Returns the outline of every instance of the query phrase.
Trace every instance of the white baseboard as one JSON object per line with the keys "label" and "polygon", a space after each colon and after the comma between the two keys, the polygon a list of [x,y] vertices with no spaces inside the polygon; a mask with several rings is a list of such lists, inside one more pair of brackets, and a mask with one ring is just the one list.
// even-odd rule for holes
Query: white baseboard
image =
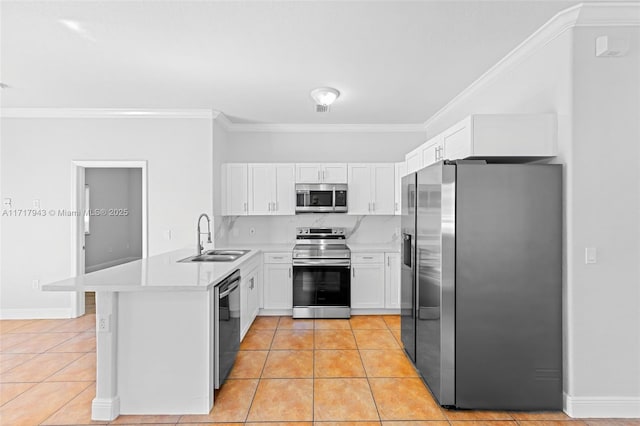
{"label": "white baseboard", "polygon": [[106,262],[88,267],[85,268],[85,273],[89,273],[115,266],[133,261],[141,259],[137,257],[126,257]]}
{"label": "white baseboard", "polygon": [[92,410],[91,419],[97,421],[111,421],[117,418],[120,414],[120,401],[119,397],[115,397],[110,399],[104,399],[94,398],[92,402]]}
{"label": "white baseboard", "polygon": [[260,316],[292,316],[292,309],[268,309],[260,308],[260,310],[258,314]]}
{"label": "white baseboard", "polygon": [[564,410],[571,418],[640,418],[640,397],[573,397],[563,393],[564,403]]}
{"label": "white baseboard", "polygon": [[11,319],[55,319],[72,318],[73,316],[70,308],[45,308],[41,309],[0,309],[0,319],[4,320]]}

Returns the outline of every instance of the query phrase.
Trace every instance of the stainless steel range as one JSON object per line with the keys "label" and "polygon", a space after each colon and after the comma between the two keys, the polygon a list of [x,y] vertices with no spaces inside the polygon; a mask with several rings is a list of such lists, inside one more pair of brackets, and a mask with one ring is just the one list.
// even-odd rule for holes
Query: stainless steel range
{"label": "stainless steel range", "polygon": [[345,228],[297,228],[296,244],[293,250],[293,318],[350,318],[350,279],[351,253],[346,243]]}

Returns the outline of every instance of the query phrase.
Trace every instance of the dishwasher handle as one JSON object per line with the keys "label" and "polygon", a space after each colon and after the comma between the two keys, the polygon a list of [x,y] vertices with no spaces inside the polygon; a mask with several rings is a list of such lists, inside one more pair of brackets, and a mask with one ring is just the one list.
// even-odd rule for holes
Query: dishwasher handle
{"label": "dishwasher handle", "polygon": [[222,299],[228,296],[231,292],[237,288],[238,288],[240,282],[240,278],[237,278],[229,283],[226,287],[226,289],[219,294],[219,299]]}

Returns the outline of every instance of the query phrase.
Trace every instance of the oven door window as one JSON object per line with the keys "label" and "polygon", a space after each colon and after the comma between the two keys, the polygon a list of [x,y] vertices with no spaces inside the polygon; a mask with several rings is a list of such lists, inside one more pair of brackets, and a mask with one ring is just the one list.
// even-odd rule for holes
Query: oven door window
{"label": "oven door window", "polygon": [[320,190],[316,191],[312,190],[313,191],[309,191],[309,206],[320,207],[333,207],[333,191]]}
{"label": "oven door window", "polygon": [[326,266],[294,266],[293,271],[293,306],[350,306],[350,267]]}

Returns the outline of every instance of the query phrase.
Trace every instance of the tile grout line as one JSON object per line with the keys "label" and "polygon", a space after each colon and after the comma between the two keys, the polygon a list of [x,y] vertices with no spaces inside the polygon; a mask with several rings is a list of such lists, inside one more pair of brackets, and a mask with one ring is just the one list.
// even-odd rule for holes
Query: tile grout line
{"label": "tile grout line", "polygon": [[355,333],[353,333],[353,327],[351,327],[351,323],[349,323],[351,329],[358,353],[361,362],[365,373],[365,377],[371,396],[378,418],[379,423],[382,425],[382,420],[378,406],[373,391],[371,387],[371,383],[369,379],[369,373],[367,372],[360,348],[357,340],[355,337]]}

